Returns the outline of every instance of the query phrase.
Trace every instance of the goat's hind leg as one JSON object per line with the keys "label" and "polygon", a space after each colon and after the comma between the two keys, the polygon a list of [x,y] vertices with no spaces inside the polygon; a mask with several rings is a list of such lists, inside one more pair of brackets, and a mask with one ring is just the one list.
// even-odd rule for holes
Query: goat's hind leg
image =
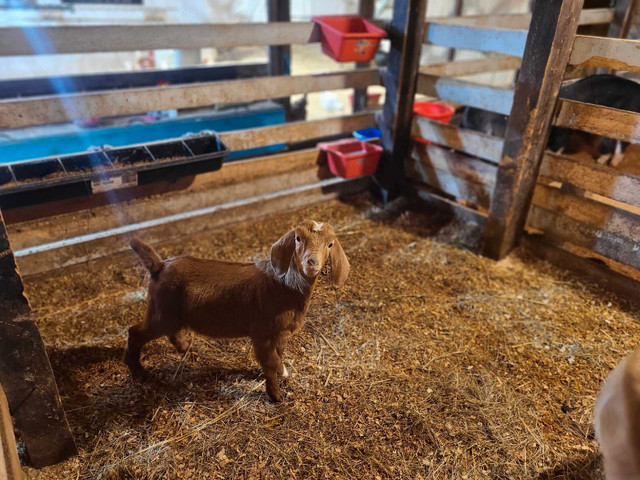
{"label": "goat's hind leg", "polygon": [[145,320],[139,324],[129,328],[127,344],[125,355],[125,361],[133,377],[144,380],[147,376],[147,373],[140,363],[140,357],[141,351],[145,344],[161,336],[162,334],[151,320],[152,316],[151,308],[149,309],[146,316]]}
{"label": "goat's hind leg", "polygon": [[168,335],[169,340],[176,349],[178,353],[182,354],[186,353],[189,348],[189,339],[186,330],[182,329]]}

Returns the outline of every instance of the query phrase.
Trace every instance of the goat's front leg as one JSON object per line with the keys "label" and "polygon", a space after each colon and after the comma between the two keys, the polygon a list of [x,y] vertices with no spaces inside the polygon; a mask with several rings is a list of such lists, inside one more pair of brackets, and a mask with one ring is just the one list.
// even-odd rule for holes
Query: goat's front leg
{"label": "goat's front leg", "polygon": [[286,346],[288,340],[288,336],[282,335],[276,342],[276,351],[280,361],[280,364],[278,368],[277,373],[284,378],[290,377],[288,370],[284,364],[284,350]]}
{"label": "goat's front leg", "polygon": [[280,358],[273,343],[269,341],[257,340],[253,339],[253,344],[256,357],[262,368],[266,379],[266,391],[270,398],[275,402],[283,402],[283,396],[278,383],[277,374],[281,364]]}

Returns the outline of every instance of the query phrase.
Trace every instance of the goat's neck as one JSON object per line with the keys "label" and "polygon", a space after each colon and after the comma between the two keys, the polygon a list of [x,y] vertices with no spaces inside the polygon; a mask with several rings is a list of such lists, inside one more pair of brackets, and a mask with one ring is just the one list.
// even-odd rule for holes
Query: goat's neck
{"label": "goat's neck", "polygon": [[300,293],[308,298],[310,297],[314,289],[316,278],[310,280],[305,277],[299,269],[298,265],[293,260],[283,278],[284,283],[287,287]]}

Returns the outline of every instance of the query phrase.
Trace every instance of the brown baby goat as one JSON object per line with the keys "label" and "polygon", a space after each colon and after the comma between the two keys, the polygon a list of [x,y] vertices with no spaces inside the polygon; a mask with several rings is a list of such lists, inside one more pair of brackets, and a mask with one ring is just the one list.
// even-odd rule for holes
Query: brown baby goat
{"label": "brown baby goat", "polygon": [[154,249],[137,238],[133,238],[131,245],[151,275],[148,298],[148,310],[143,322],[130,328],[125,359],[133,377],[145,376],[145,371],[140,363],[141,349],[147,342],[166,335],[179,352],[185,352],[187,347],[186,328],[211,337],[250,337],[258,360],[266,378],[267,393],[272,400],[279,402],[283,400],[276,375],[288,376],[287,371],[281,359],[289,336],[302,326],[317,277],[327,260],[331,259],[331,278],[334,285],[341,286],[348,276],[350,265],[332,227],[326,223],[306,221],[282,236],[271,248],[270,259],[251,263],[237,263],[199,259],[187,256],[171,258],[163,261]]}
{"label": "brown baby goat", "polygon": [[640,480],[640,349],[637,349],[619,363],[606,379],[596,402],[595,413],[595,431],[602,455],[606,480]]}

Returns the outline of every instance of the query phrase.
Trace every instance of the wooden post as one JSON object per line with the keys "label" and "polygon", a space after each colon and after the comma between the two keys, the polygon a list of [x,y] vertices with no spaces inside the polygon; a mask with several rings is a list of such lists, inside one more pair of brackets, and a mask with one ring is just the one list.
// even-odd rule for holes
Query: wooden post
{"label": "wooden post", "polygon": [[19,462],[12,419],[10,413],[7,399],[1,384],[0,386],[0,479],[15,480],[20,480],[24,478]]}
{"label": "wooden post", "polygon": [[410,152],[410,139],[412,111],[419,69],[419,61],[424,32],[427,0],[394,0],[392,21],[388,29],[391,46],[387,68],[382,71],[383,84],[386,88],[386,97],[383,110],[376,115],[381,132],[381,143],[384,149],[376,175],[378,186],[378,193],[384,202],[388,201],[400,195],[404,184],[404,163]]}
{"label": "wooden post", "polygon": [[65,416],[46,351],[25,296],[22,282],[8,240],[4,221],[0,211],[0,383],[5,390],[16,428],[24,442],[32,464],[36,467],[42,467],[59,462],[78,453]]}
{"label": "wooden post", "polygon": [[[268,46],[268,70],[270,76],[290,75],[291,49],[290,45],[283,45],[279,46]],[[269,22],[290,22],[290,0],[267,0],[267,14]],[[272,100],[282,105],[285,109],[286,120],[290,121],[291,109],[289,97],[285,97]]]}
{"label": "wooden post", "polygon": [[500,259],[507,255],[518,242],[522,234],[542,158],[549,134],[552,116],[570,54],[576,31],[583,0],[546,0],[535,2],[521,68],[516,87],[495,187],[484,237],[483,253],[491,258]]}
{"label": "wooden post", "polygon": [[607,35],[608,37],[617,38],[627,38],[630,28],[632,24],[635,12],[638,4],[638,0],[616,0],[613,20],[609,27]]}
{"label": "wooden post", "polygon": [[[360,89],[355,89],[353,99],[353,112],[358,112],[364,110],[367,105],[367,87]],[[358,12],[360,16],[369,19],[373,18],[375,2],[374,0],[359,0],[359,8]],[[356,68],[360,69],[363,68],[367,68],[370,66],[370,62],[356,62]]]}
{"label": "wooden post", "polygon": [[[456,0],[455,6],[454,9],[454,14],[452,14],[456,17],[462,16],[462,15],[464,8],[464,0]],[[450,48],[447,55],[448,61],[450,62],[454,61],[455,57],[456,49],[454,48]]]}

